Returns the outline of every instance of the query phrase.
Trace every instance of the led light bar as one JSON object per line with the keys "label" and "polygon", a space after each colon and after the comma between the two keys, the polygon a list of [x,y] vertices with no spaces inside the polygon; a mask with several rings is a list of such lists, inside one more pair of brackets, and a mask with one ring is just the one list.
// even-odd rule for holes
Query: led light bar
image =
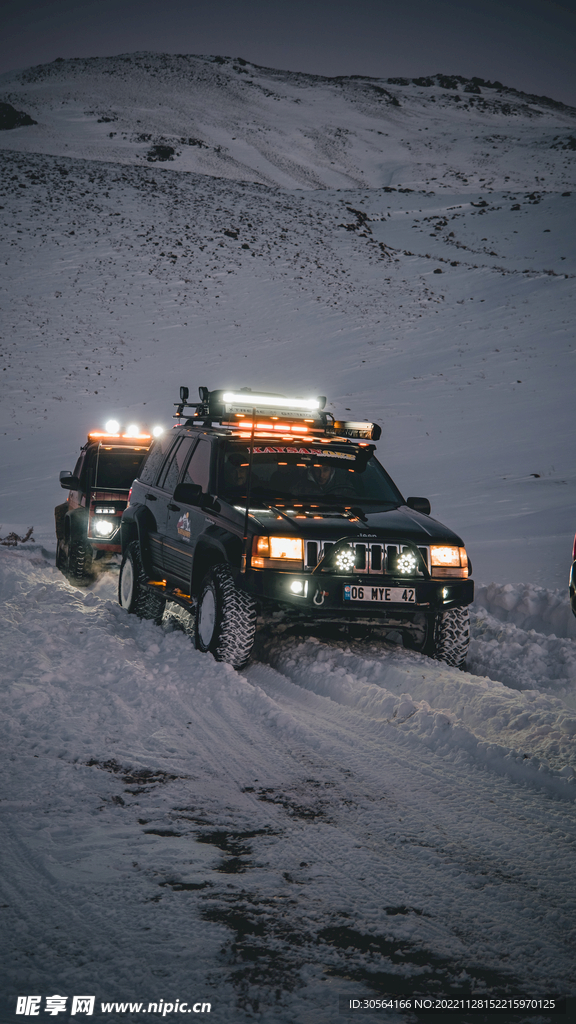
{"label": "led light bar", "polygon": [[231,392],[224,392],[221,397],[225,412],[229,414],[251,415],[255,411],[257,415],[271,415],[275,413],[283,417],[290,418],[306,419],[318,413],[320,406],[318,399],[301,399],[272,395],[265,395],[248,392],[239,393]]}

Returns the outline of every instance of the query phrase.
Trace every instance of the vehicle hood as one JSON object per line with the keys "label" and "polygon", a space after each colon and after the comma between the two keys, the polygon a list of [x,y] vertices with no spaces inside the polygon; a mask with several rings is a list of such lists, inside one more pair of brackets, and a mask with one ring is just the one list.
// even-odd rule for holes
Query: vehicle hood
{"label": "vehicle hood", "polygon": [[344,514],[333,512],[319,512],[315,517],[309,516],[298,518],[290,516],[290,523],[284,518],[277,518],[273,515],[252,514],[250,519],[257,521],[262,530],[272,534],[299,534],[308,539],[336,540],[345,537],[359,541],[374,542],[383,541],[391,543],[398,540],[409,541],[421,546],[433,543],[445,543],[464,547],[464,541],[453,531],[431,517],[415,511],[407,506],[401,506],[393,509],[372,511],[364,509],[366,521],[352,521]]}

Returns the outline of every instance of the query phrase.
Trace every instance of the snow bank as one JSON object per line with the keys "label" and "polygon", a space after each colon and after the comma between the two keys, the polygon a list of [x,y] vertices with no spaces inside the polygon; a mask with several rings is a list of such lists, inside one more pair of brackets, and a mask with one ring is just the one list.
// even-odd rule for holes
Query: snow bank
{"label": "snow bank", "polygon": [[[512,623],[524,630],[533,630],[540,634],[554,634],[558,637],[576,638],[576,619],[571,610],[567,584],[565,589],[549,589],[528,583],[514,585],[510,583],[502,584],[492,583],[488,585],[476,585],[474,608],[485,608],[493,617],[501,622]],[[568,576],[568,562],[565,576]]]}

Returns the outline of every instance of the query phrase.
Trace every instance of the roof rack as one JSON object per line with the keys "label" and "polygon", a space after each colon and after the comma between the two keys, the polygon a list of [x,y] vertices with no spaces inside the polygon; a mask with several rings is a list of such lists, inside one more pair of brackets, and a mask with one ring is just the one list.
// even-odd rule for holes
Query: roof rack
{"label": "roof rack", "polygon": [[[212,391],[205,387],[199,387],[199,402],[189,402],[189,388],[182,386],[180,390],[180,402],[176,403],[175,419],[183,418],[185,409],[194,409],[192,415],[187,417],[187,425],[193,425],[200,422],[206,426],[216,423],[242,432],[254,429],[267,432],[286,431],[297,434],[311,433],[350,439],[377,440],[381,437],[381,427],[374,423],[335,420],[331,413],[325,411],[326,399],[323,395],[312,399],[294,398],[279,394],[260,392],[254,392],[249,388],[243,388],[238,391],[220,389]],[[255,417],[265,418],[266,422],[255,422]]]}

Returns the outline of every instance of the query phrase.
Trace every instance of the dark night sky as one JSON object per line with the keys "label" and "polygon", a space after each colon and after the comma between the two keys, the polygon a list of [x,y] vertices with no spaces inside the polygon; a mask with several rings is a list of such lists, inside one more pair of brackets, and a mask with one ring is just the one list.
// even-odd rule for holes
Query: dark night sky
{"label": "dark night sky", "polygon": [[165,52],[241,56],[261,65],[328,75],[359,74],[387,77],[393,75],[413,76],[441,72],[495,79],[525,91],[547,95],[576,106],[576,0],[350,0],[3,0],[0,16],[0,72],[52,61],[57,57],[98,56],[141,50]]}

